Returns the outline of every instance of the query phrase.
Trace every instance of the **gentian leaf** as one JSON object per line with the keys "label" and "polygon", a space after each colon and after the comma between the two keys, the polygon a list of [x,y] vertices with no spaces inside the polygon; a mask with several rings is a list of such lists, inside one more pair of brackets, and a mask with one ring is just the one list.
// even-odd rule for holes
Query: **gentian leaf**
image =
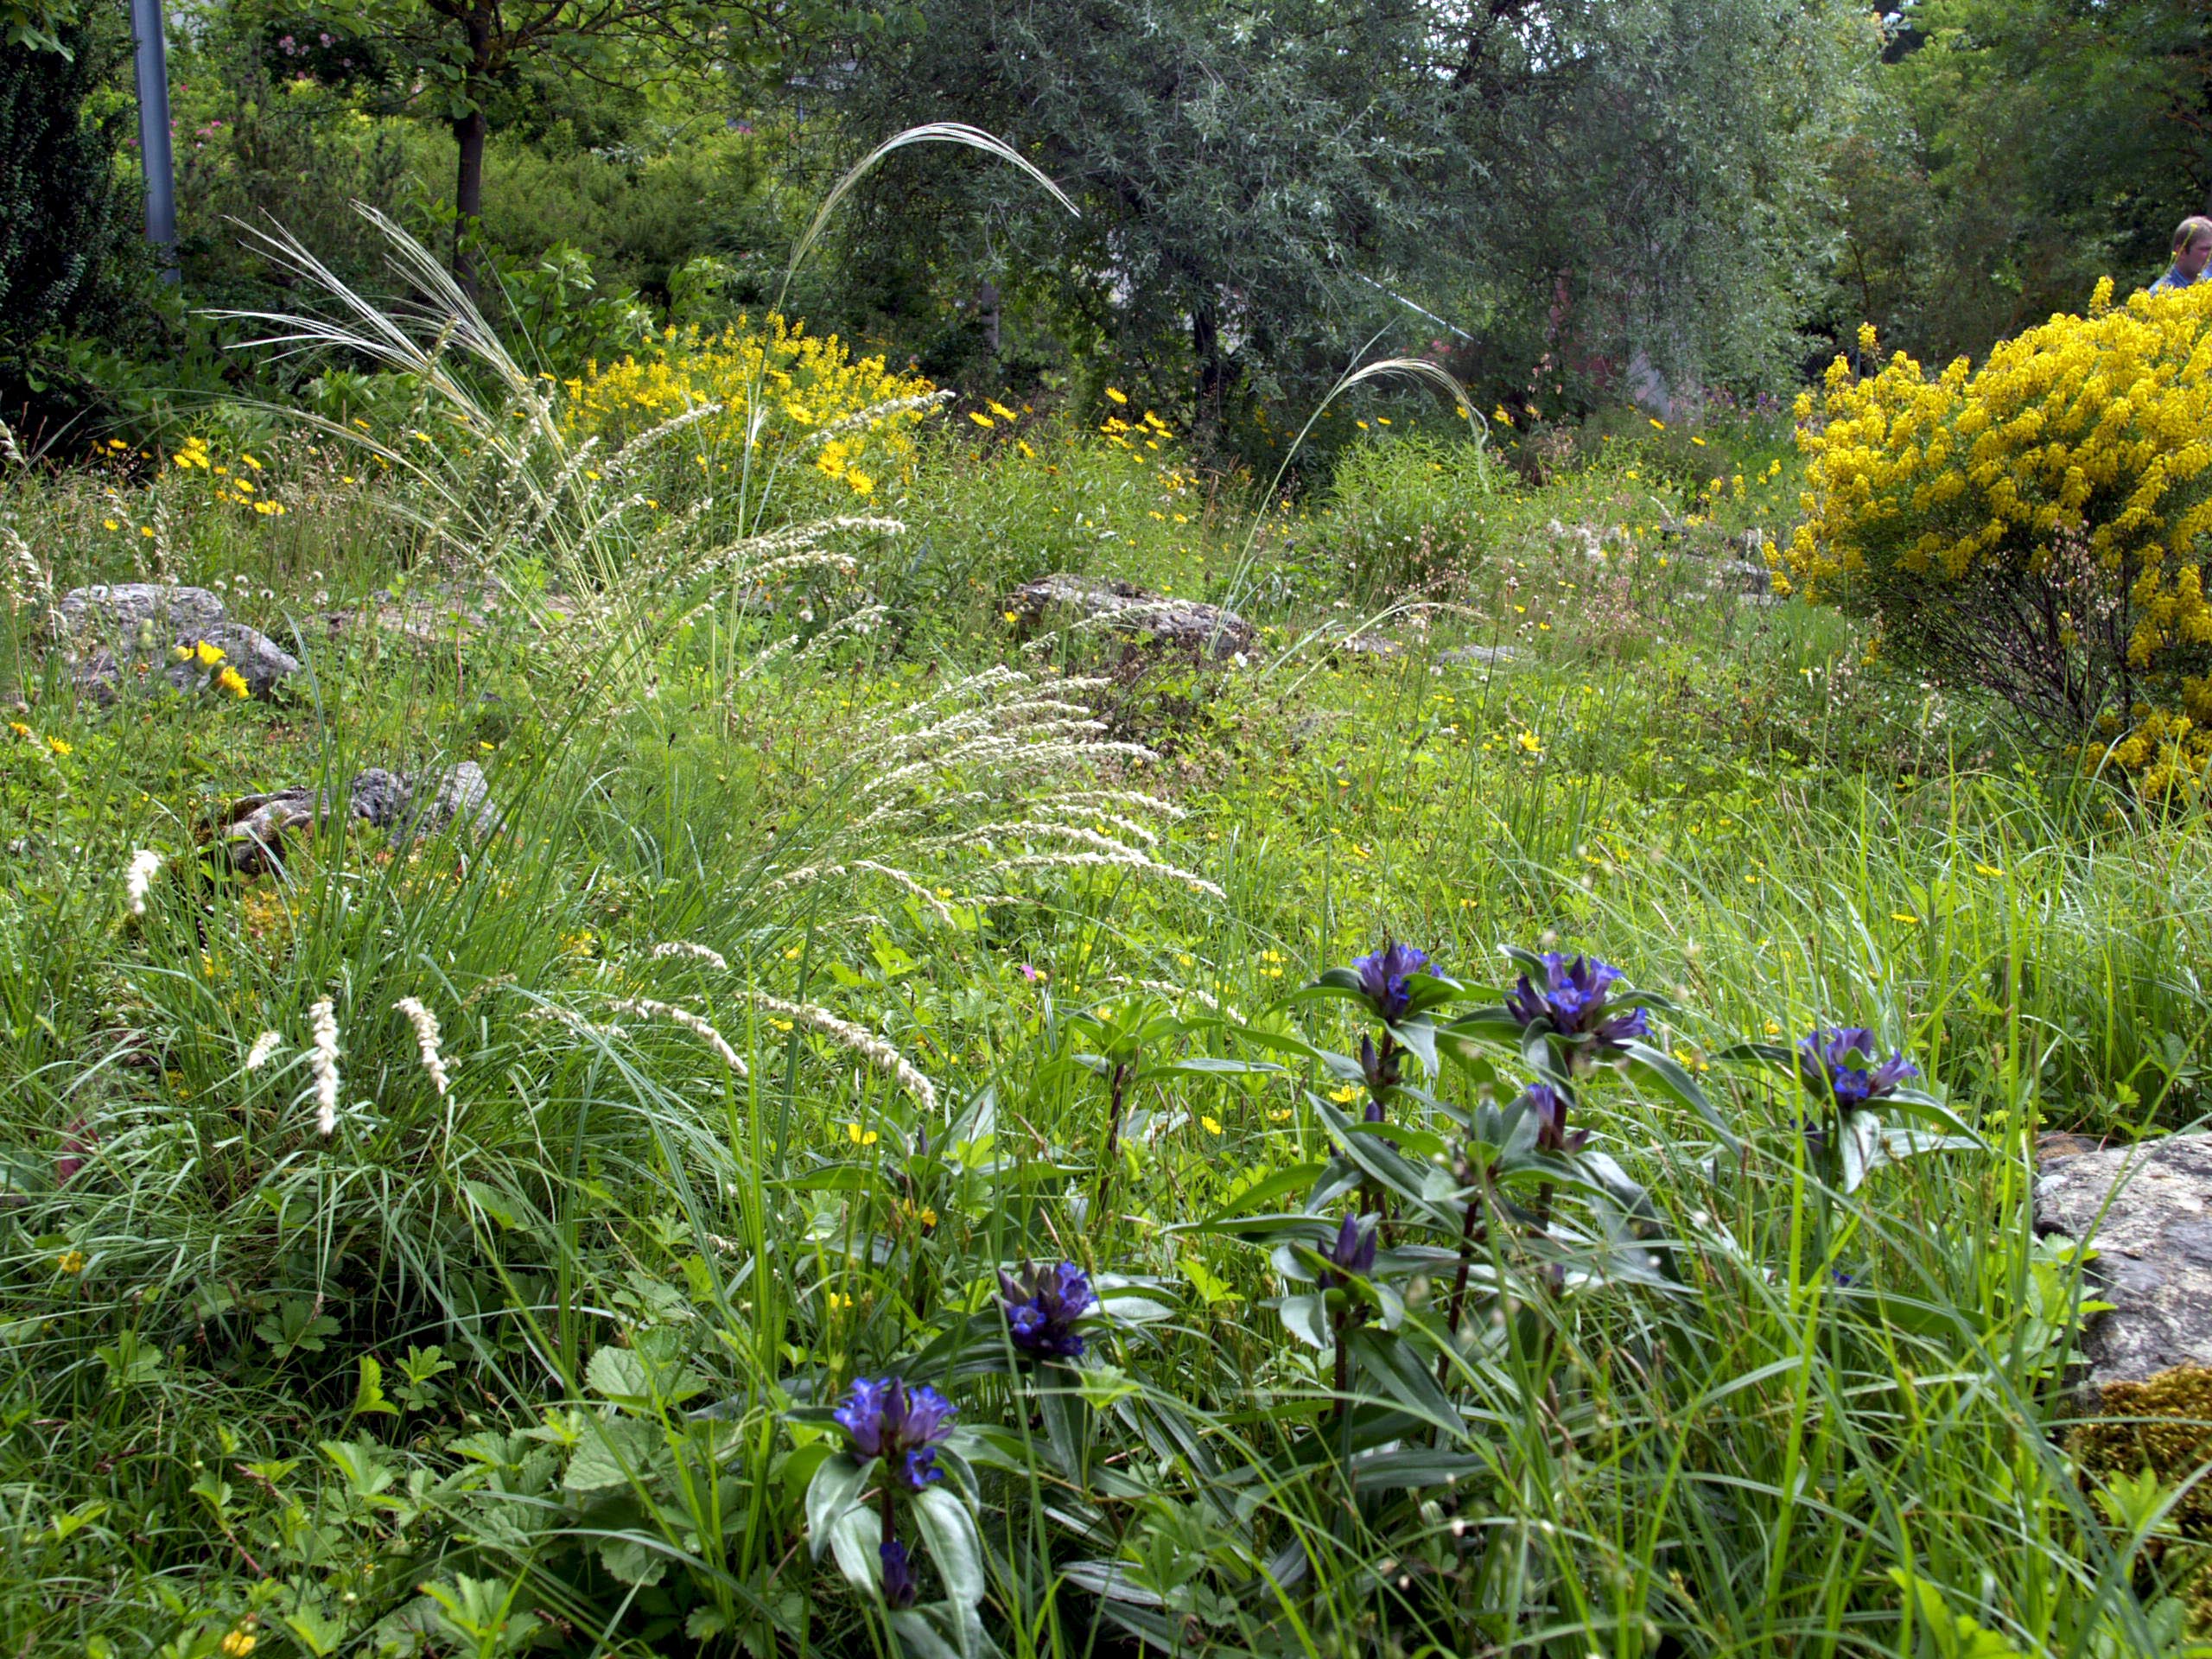
{"label": "gentian leaf", "polygon": [[942,1485],[928,1487],[913,1496],[913,1512],[931,1560],[944,1581],[949,1598],[971,1605],[982,1601],[987,1589],[982,1543],[971,1512],[959,1496]]}
{"label": "gentian leaf", "polygon": [[1385,1027],[1401,1046],[1421,1059],[1430,1076],[1435,1075],[1438,1070],[1438,1053],[1434,1026],[1426,1019],[1408,1020]]}
{"label": "gentian leaf", "polygon": [[938,1631],[930,1615],[938,1611],[933,1607],[898,1610],[890,1613],[890,1623],[897,1633],[901,1651],[918,1659],[969,1659],[969,1656],[949,1642]]}
{"label": "gentian leaf", "polygon": [[1840,1126],[1840,1144],[1842,1168],[1842,1189],[1847,1194],[1856,1191],[1863,1183],[1867,1173],[1882,1161],[1881,1122],[1871,1111],[1855,1111],[1845,1115]]}
{"label": "gentian leaf", "polygon": [[1391,1334],[1360,1327],[1345,1334],[1361,1371],[1379,1383],[1398,1405],[1435,1427],[1456,1434],[1465,1427],[1456,1409],[1437,1384],[1432,1368],[1417,1357],[1409,1345]]}
{"label": "gentian leaf", "polygon": [[828,1459],[817,1469],[807,1490],[805,1503],[809,1535],[814,1558],[818,1560],[830,1541],[835,1522],[857,1503],[877,1460],[861,1461],[849,1453],[838,1453]]}
{"label": "gentian leaf", "polygon": [[1195,1077],[1281,1073],[1285,1068],[1272,1062],[1240,1060],[1233,1058],[1207,1056],[1190,1056],[1157,1065],[1149,1065],[1142,1068],[1141,1076],[1147,1079],[1166,1077],[1188,1076]]}
{"label": "gentian leaf", "polygon": [[1984,1144],[1974,1129],[1954,1113],[1949,1107],[1925,1091],[1898,1086],[1879,1098],[1885,1108],[1893,1108],[1907,1116],[1935,1125],[1978,1147]]}
{"label": "gentian leaf", "polygon": [[873,1508],[855,1503],[841,1512],[828,1528],[828,1543],[841,1571],[858,1592],[872,1600],[875,1594],[882,1537],[880,1518]]}
{"label": "gentian leaf", "polygon": [[1279,1306],[1286,1326],[1291,1334],[1319,1351],[1331,1345],[1325,1295],[1316,1293],[1285,1298]]}
{"label": "gentian leaf", "polygon": [[1726,1147],[1734,1151],[1741,1142],[1688,1072],[1670,1056],[1644,1042],[1630,1041],[1622,1047],[1630,1072],[1650,1081],[1673,1098],[1694,1110],[1713,1128]]}

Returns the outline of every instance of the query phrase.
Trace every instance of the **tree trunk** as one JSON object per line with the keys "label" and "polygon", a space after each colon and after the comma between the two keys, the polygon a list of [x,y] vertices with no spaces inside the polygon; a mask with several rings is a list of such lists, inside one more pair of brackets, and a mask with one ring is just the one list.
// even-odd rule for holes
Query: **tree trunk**
{"label": "tree trunk", "polygon": [[481,215],[484,157],[488,130],[487,119],[480,105],[452,123],[458,153],[452,270],[462,290],[473,299],[478,291],[475,255],[468,239]]}
{"label": "tree trunk", "polygon": [[1226,374],[1216,319],[1211,305],[1194,305],[1192,314],[1192,346],[1197,371],[1197,396],[1196,424],[1209,434],[1217,431],[1224,402]]}

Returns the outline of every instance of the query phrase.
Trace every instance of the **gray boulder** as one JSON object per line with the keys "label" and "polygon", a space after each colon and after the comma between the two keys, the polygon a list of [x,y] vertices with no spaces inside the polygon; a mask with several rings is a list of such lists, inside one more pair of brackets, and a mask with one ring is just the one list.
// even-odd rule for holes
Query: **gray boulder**
{"label": "gray boulder", "polygon": [[64,594],[55,607],[64,633],[72,638],[91,638],[111,645],[137,640],[148,632],[168,640],[188,635],[196,638],[228,620],[223,600],[206,588],[170,584],[129,583],[77,588]]}
{"label": "gray boulder", "polygon": [[2114,1306],[2091,1320],[2082,1341],[2090,1389],[2139,1382],[2177,1365],[2212,1366],[2212,1135],[2195,1134],[2085,1153],[2056,1146],[2044,1152],[2033,1198],[2037,1230],[2091,1243],[2096,1252],[2085,1274],[2097,1298]]}
{"label": "gray boulder", "polygon": [[[448,769],[400,774],[381,768],[366,768],[352,778],[345,795],[345,817],[391,832],[396,841],[407,842],[442,833],[458,819],[467,818],[473,834],[487,834],[499,821],[481,767],[472,760]],[[280,848],[286,835],[311,826],[334,804],[332,797],[313,787],[296,787],[237,801],[220,839],[232,867],[245,874],[260,874],[281,862]]]}
{"label": "gray boulder", "polygon": [[1522,653],[1515,647],[1502,645],[1469,645],[1446,650],[1440,653],[1439,661],[1446,664],[1497,667],[1508,665],[1520,660]]}
{"label": "gray boulder", "polygon": [[1237,614],[1216,606],[1156,594],[1122,581],[1058,573],[1023,584],[1009,596],[1007,607],[1024,626],[1091,625],[1135,639],[1147,637],[1159,648],[1224,658],[1250,649],[1255,637],[1252,625]]}
{"label": "gray boulder", "polygon": [[[253,696],[267,698],[302,665],[265,635],[228,618],[221,598],[205,588],[168,584],[130,583],[76,588],[64,595],[55,607],[54,625],[79,692],[104,703],[112,702],[124,687],[166,684],[184,692],[206,690],[213,685],[224,665],[234,669]],[[176,653],[204,643],[223,652],[221,661],[212,665],[194,657],[180,661]]]}

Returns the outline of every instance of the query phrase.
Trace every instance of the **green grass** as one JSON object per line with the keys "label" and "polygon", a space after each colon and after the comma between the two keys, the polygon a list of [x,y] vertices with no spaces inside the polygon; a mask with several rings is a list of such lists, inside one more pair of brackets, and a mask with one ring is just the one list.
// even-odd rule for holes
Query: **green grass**
{"label": "green grass", "polygon": [[[1030,420],[986,445],[946,435],[887,506],[907,531],[827,534],[856,574],[808,575],[764,606],[701,519],[597,529],[580,480],[537,531],[471,540],[503,461],[433,455],[465,556],[387,509],[440,510],[416,484],[352,485],[326,436],[255,453],[281,517],[213,499],[204,475],[14,475],[5,508],[55,588],[148,570],[244,590],[243,616],[306,645],[315,685],[293,703],[78,703],[32,648],[35,602],[15,613],[8,667],[26,702],[0,755],[10,877],[0,906],[0,1144],[9,1189],[0,1255],[0,1643],[41,1653],[254,1653],[1128,1652],[1701,1655],[2178,1651],[2188,1554],[2113,1522],[2064,1454],[2074,1263],[2031,1236],[2026,1205],[2037,1132],[2151,1133],[2201,1113],[2209,864],[2192,825],[2138,821],[2001,746],[1975,709],[1891,678],[1837,618],[1707,594],[1700,557],[1725,531],[1786,527],[1787,479],[1700,503],[1678,434],[1619,438],[1541,488],[1424,439],[1363,454],[1335,496],[1251,518],[1252,483]],[[1355,1046],[1344,1004],[1275,1005],[1389,934],[1476,984],[1502,978],[1501,943],[1596,951],[1672,1002],[1662,1040],[1741,1147],[1645,1074],[1582,1077],[1576,1116],[1649,1207],[1567,1181],[1539,1238],[1526,1168],[1501,1190],[1461,1327],[1448,1324],[1452,1169],[1484,1101],[1510,1102],[1529,1074],[1516,1049],[1487,1043],[1392,1106],[1396,1164],[1336,1117],[1362,1096],[1284,1045]],[[961,1411],[958,1523],[899,1499],[925,1608],[893,1618],[808,1543],[808,1496],[864,1567],[877,1506],[840,1510],[830,1406],[855,1377],[895,1371],[945,1389]],[[1883,1166],[1850,1195],[1821,1180],[1787,1086],[1719,1058],[1741,1039],[1789,1041],[1815,1024],[1865,1024],[1912,1058],[1986,1143]],[[210,810],[267,787],[471,758],[484,762],[506,820],[487,843],[322,833],[250,880],[200,849]],[[1020,645],[998,613],[1008,585],[1063,567],[1239,601],[1263,631],[1243,666],[1126,665],[1077,636]],[[1349,1368],[1292,1330],[1310,1245],[1353,1203],[1352,1147],[1405,1181],[1383,1272],[1406,1317],[1344,1338]],[[1016,1364],[993,1269],[1074,1259],[1107,1295],[1081,1371]],[[424,639],[319,625],[405,574],[413,592],[501,579],[517,598]],[[308,1008],[329,999],[340,1036],[339,1128],[316,1134]],[[1442,549],[1418,613],[1377,569],[1428,528]],[[449,1093],[422,1065],[402,996],[437,1015]],[[143,916],[129,913],[122,873],[137,848],[167,855]],[[1410,649],[1377,660],[1333,645],[1376,616]],[[796,647],[873,596],[884,625]],[[1756,476],[1777,440],[1754,429],[1725,442]],[[646,1006],[690,1010],[745,1061],[741,1077],[702,1034]],[[1439,661],[1460,643],[1511,645],[1508,666]],[[544,486],[557,454],[512,465]]]}

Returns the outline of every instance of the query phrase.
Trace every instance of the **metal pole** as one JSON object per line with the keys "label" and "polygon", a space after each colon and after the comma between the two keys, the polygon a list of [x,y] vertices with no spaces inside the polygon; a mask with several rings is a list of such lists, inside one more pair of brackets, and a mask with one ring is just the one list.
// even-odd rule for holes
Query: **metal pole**
{"label": "metal pole", "polygon": [[175,260],[177,235],[166,51],[160,0],[131,0],[141,154],[146,188],[145,224],[148,240],[163,251],[162,279],[172,283],[179,279]]}

